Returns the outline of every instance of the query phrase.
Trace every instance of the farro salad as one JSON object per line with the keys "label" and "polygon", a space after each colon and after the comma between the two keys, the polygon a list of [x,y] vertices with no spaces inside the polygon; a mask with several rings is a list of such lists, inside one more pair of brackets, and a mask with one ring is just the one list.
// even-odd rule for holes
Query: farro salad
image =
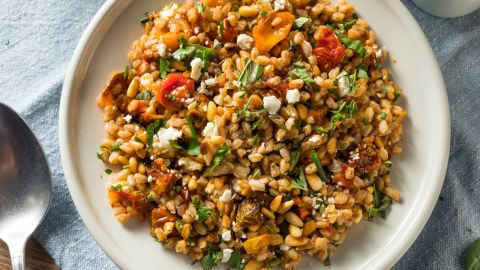
{"label": "farro salad", "polygon": [[392,80],[388,69],[382,65],[388,57],[387,52],[379,48],[374,34],[363,19],[357,17],[353,6],[345,1],[315,0],[267,0],[249,1],[203,0],[197,3],[189,0],[181,4],[172,3],[159,11],[147,13],[141,21],[145,33],[133,43],[128,55],[129,63],[123,72],[115,72],[96,101],[104,112],[106,138],[101,142],[98,157],[109,166],[108,200],[118,221],[125,222],[134,217],[151,222],[151,235],[165,247],[188,255],[204,268],[245,269],[295,268],[307,254],[327,265],[337,246],[343,242],[348,228],[364,219],[385,218],[392,202],[400,200],[400,192],[393,187],[389,173],[392,166],[391,156],[403,151],[397,144],[403,136],[402,123],[407,111],[395,103],[403,92]]}

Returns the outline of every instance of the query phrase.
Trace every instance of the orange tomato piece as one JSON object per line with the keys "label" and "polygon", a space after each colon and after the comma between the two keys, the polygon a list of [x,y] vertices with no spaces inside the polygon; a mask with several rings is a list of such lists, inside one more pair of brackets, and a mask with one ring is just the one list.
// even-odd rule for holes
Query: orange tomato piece
{"label": "orange tomato piece", "polygon": [[277,234],[265,234],[247,240],[242,244],[244,248],[248,254],[257,254],[263,249],[271,245],[273,246],[282,244],[283,242],[283,238],[281,235]]}
{"label": "orange tomato piece", "polygon": [[182,107],[184,103],[180,100],[193,96],[194,92],[194,82],[183,74],[181,73],[170,73],[159,87],[157,91],[157,99],[161,105],[167,108],[175,110]]}
{"label": "orange tomato piece", "polygon": [[293,198],[294,202],[298,209],[298,213],[300,218],[303,220],[310,215],[312,208],[310,205],[305,204],[299,196],[294,196]]}
{"label": "orange tomato piece", "polygon": [[324,26],[319,26],[315,32],[314,37],[317,41],[317,47],[313,50],[313,54],[316,56],[319,67],[321,71],[328,71],[334,67],[340,62],[341,62],[345,55],[345,47],[341,42],[336,36],[333,31]]}
{"label": "orange tomato piece", "polygon": [[155,36],[160,42],[165,44],[168,49],[174,50],[178,49],[180,44],[178,40],[181,35],[186,39],[190,38],[191,32],[191,28],[186,20],[182,19],[174,19],[171,21],[169,21],[167,28],[169,30],[173,28],[176,30],[174,31],[164,32],[160,32]]}
{"label": "orange tomato piece", "polygon": [[[261,54],[264,54],[271,50],[274,46],[287,37],[291,29],[294,17],[290,12],[271,12],[271,13],[262,18],[258,24],[254,27],[252,32],[255,43],[255,45]],[[276,19],[281,19],[280,23],[272,27],[272,22]]]}

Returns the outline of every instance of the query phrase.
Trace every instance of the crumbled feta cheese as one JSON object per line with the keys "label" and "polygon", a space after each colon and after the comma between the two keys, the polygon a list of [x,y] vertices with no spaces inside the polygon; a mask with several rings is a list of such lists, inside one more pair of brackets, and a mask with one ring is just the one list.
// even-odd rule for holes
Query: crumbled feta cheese
{"label": "crumbled feta cheese", "polygon": [[227,202],[231,201],[232,197],[232,193],[231,189],[228,189],[224,190],[224,191],[222,195],[219,199],[220,202]]}
{"label": "crumbled feta cheese", "polygon": [[274,9],[275,11],[279,11],[285,9],[286,4],[286,0],[275,0],[274,3]]}
{"label": "crumbled feta cheese", "polygon": [[244,34],[240,34],[237,38],[237,45],[243,50],[249,50],[252,48],[253,38],[248,35]]}
{"label": "crumbled feta cheese", "polygon": [[377,59],[382,57],[382,50],[380,49],[378,50],[377,50],[375,55]]}
{"label": "crumbled feta cheese", "polygon": [[184,103],[188,105],[194,102],[194,98],[188,98],[184,100]]}
{"label": "crumbled feta cheese", "polygon": [[317,212],[315,211],[317,210],[312,210],[312,215],[315,216]]}
{"label": "crumbled feta cheese", "polygon": [[191,61],[190,66],[191,64],[191,71],[190,78],[194,79],[192,80],[197,80],[200,78],[201,74],[201,68],[203,64],[203,61],[199,58],[195,58]]}
{"label": "crumbled feta cheese", "polygon": [[351,88],[349,80],[347,76],[343,76],[338,79],[338,86],[339,90],[338,95],[342,97],[345,96],[350,92],[350,88]]}
{"label": "crumbled feta cheese", "polygon": [[222,240],[225,242],[227,242],[231,240],[231,232],[232,231],[228,230],[222,233]]}
{"label": "crumbled feta cheese", "polygon": [[242,234],[241,237],[242,239],[246,239],[247,238],[246,234]]}
{"label": "crumbled feta cheese", "polygon": [[290,89],[292,90],[288,90],[286,94],[286,99],[288,102],[293,104],[294,103],[298,102],[300,99],[300,94],[298,90],[299,89]]}
{"label": "crumbled feta cheese", "polygon": [[165,44],[163,43],[161,43],[157,45],[157,50],[160,56],[160,57],[164,57],[166,56],[167,48]]}
{"label": "crumbled feta cheese", "polygon": [[213,85],[217,84],[217,79],[215,76],[214,78],[210,78],[205,80],[204,83],[208,86],[215,86]]}
{"label": "crumbled feta cheese", "polygon": [[281,246],[280,244],[280,250],[283,251],[287,251],[291,248],[286,244],[282,244]]}
{"label": "crumbled feta cheese", "polygon": [[359,152],[357,151],[349,154],[352,154],[350,155],[350,159],[354,161],[357,160],[359,160]]}
{"label": "crumbled feta cheese", "polygon": [[341,171],[341,167],[342,161],[338,159],[334,159],[333,161],[328,167],[331,172],[336,173]]}
{"label": "crumbled feta cheese", "polygon": [[328,203],[330,204],[334,204],[334,198],[332,197],[328,197]]}
{"label": "crumbled feta cheese", "polygon": [[149,86],[153,84],[154,83],[152,75],[150,73],[146,73],[141,76],[140,81],[141,86],[142,86],[147,89],[149,89]]}
{"label": "crumbled feta cheese", "polygon": [[203,164],[188,158],[184,157],[183,157],[179,159],[178,162],[179,165],[184,167],[186,171],[201,171],[203,166]]}
{"label": "crumbled feta cheese", "polygon": [[127,114],[127,115],[123,117],[126,122],[129,123],[130,123],[131,119],[132,121],[132,116],[129,114]]}
{"label": "crumbled feta cheese", "polygon": [[150,183],[154,180],[153,179],[152,175],[148,175],[147,179],[148,183]]}
{"label": "crumbled feta cheese", "polygon": [[197,92],[201,94],[205,94],[207,93],[206,84],[203,80],[200,84],[199,89],[198,87]]}
{"label": "crumbled feta cheese", "polygon": [[267,96],[263,98],[264,109],[265,108],[269,113],[270,114],[276,114],[278,110],[279,110],[281,106],[281,102],[277,97],[273,96]]}
{"label": "crumbled feta cheese", "polygon": [[160,12],[161,16],[166,19],[170,18],[174,13],[178,6],[177,4],[173,4],[168,7],[165,7],[163,11]]}
{"label": "crumbled feta cheese", "polygon": [[218,129],[215,123],[210,122],[209,121],[202,132],[202,135],[206,137],[210,137],[217,136],[218,134]]}
{"label": "crumbled feta cheese", "polygon": [[166,149],[170,149],[170,141],[174,141],[181,137],[182,137],[182,131],[174,128],[173,127],[170,127],[166,128],[160,128],[157,134],[159,141],[159,142],[154,144],[153,146],[157,148],[158,147]]}
{"label": "crumbled feta cheese", "polygon": [[321,137],[320,135],[312,135],[309,139],[310,142],[315,143],[320,141]]}
{"label": "crumbled feta cheese", "polygon": [[231,256],[233,252],[233,251],[234,250],[226,248],[228,249],[223,249],[222,252],[222,263],[225,263],[229,261]]}
{"label": "crumbled feta cheese", "polygon": [[200,33],[200,29],[198,26],[194,28],[194,32],[195,34],[199,34]]}

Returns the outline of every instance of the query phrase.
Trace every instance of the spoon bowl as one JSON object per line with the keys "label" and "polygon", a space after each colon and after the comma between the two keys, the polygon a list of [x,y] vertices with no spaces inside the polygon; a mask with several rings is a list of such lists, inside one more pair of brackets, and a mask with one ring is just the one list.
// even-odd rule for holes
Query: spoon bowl
{"label": "spoon bowl", "polygon": [[25,245],[30,236],[43,219],[50,205],[52,190],[50,173],[47,161],[42,148],[31,130],[18,114],[6,105],[0,103],[0,239],[4,240],[9,248],[12,261],[12,270],[24,269],[24,255]]}

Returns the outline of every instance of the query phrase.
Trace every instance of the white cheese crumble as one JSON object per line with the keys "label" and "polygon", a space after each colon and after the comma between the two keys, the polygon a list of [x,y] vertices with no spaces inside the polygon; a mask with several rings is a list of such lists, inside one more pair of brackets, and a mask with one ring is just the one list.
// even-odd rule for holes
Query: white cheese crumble
{"label": "white cheese crumble", "polygon": [[232,197],[232,193],[231,189],[228,189],[224,190],[224,191],[222,195],[219,199],[220,202],[227,202],[231,201]]}
{"label": "white cheese crumble", "polygon": [[152,175],[148,175],[147,179],[148,183],[150,183],[154,180],[153,179]]}
{"label": "white cheese crumble", "polygon": [[286,1],[287,0],[275,0],[274,3],[274,9],[275,11],[279,11],[285,9]]}
{"label": "white cheese crumble", "polygon": [[167,128],[160,128],[157,134],[159,141],[159,142],[154,144],[154,147],[158,147],[166,149],[170,149],[170,141],[174,141],[181,137],[182,137],[182,131],[174,128],[173,127],[169,127]]}
{"label": "white cheese crumble", "polygon": [[328,167],[331,172],[336,173],[341,171],[341,167],[342,161],[338,159],[334,159],[333,161]]}
{"label": "white cheese crumble", "polygon": [[231,240],[231,232],[232,231],[228,230],[222,233],[222,240],[225,242],[227,242]]}
{"label": "white cheese crumble", "polygon": [[288,90],[286,94],[286,99],[288,102],[293,104],[294,103],[298,102],[300,99],[300,94],[298,90],[299,89],[290,89],[292,90]]}
{"label": "white cheese crumble", "polygon": [[328,203],[330,204],[334,204],[334,202],[335,202],[333,197],[328,197]]}
{"label": "white cheese crumble", "polygon": [[227,248],[222,251],[222,263],[225,263],[229,261],[231,256],[233,252],[233,250]]}
{"label": "white cheese crumble", "polygon": [[240,34],[237,38],[237,45],[243,50],[249,50],[252,48],[253,38],[248,35],[244,34]]}
{"label": "white cheese crumble", "polygon": [[166,56],[167,48],[165,44],[163,43],[161,43],[157,45],[157,50],[160,56],[160,57],[164,57]]}
{"label": "white cheese crumble", "polygon": [[190,78],[194,79],[192,80],[197,80],[200,78],[201,74],[201,68],[203,64],[203,61],[199,58],[195,58],[191,61],[190,66],[191,64],[191,71]]}
{"label": "white cheese crumble", "polygon": [[280,250],[283,251],[288,251],[289,250],[289,246],[287,244],[284,244],[280,245]]}
{"label": "white cheese crumble", "polygon": [[151,74],[150,73],[146,73],[142,75],[140,79],[140,83],[144,88],[149,89],[149,87],[152,83],[153,85],[153,78]]}
{"label": "white cheese crumble", "polygon": [[215,86],[213,85],[217,84],[217,78],[215,77],[213,78],[206,79],[205,82],[204,80],[205,85],[210,86]]}
{"label": "white cheese crumble", "polygon": [[349,80],[347,76],[343,76],[338,79],[338,81],[339,93],[338,93],[341,97],[345,96],[350,92],[350,88],[351,88]]}
{"label": "white cheese crumble", "polygon": [[160,12],[161,16],[166,19],[170,18],[174,13],[174,12],[178,7],[178,5],[176,4],[172,4],[171,6],[167,7],[165,7],[163,11]]}
{"label": "white cheese crumble", "polygon": [[375,55],[377,59],[382,57],[382,50],[380,49],[378,50],[377,50]]}
{"label": "white cheese crumble", "polygon": [[199,34],[200,33],[200,29],[198,26],[194,28],[194,32],[195,34]]}
{"label": "white cheese crumble", "polygon": [[203,80],[200,84],[199,88],[197,90],[198,93],[203,94],[207,94],[206,84]]}
{"label": "white cheese crumble", "polygon": [[249,185],[252,191],[264,191],[265,189],[265,185],[262,181],[254,179],[250,179],[248,182]]}
{"label": "white cheese crumble", "polygon": [[132,116],[129,114],[127,114],[127,115],[123,117],[126,122],[129,123],[130,123],[131,119],[132,121]]}
{"label": "white cheese crumble", "polygon": [[277,97],[273,96],[267,96],[263,98],[264,109],[265,108],[269,113],[270,114],[276,114],[278,110],[279,110],[281,106],[281,102]]}
{"label": "white cheese crumble", "polygon": [[202,135],[205,137],[210,137],[217,136],[218,134],[218,129],[215,123],[210,122],[209,121],[202,132]]}
{"label": "white cheese crumble", "polygon": [[316,135],[314,135],[310,137],[309,140],[311,142],[315,143],[320,141],[321,137],[322,136]]}

